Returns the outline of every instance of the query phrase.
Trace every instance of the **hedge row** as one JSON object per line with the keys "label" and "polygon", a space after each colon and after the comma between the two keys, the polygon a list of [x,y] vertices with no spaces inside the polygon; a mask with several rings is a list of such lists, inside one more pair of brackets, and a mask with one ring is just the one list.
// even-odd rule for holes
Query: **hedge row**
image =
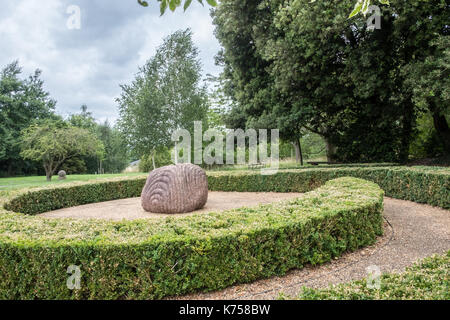
{"label": "hedge row", "polygon": [[[300,268],[306,264],[319,264],[330,260],[346,251],[350,251],[373,243],[382,231],[383,192],[376,184],[356,178],[341,178],[327,182],[321,187],[294,200],[250,208],[242,208],[219,213],[211,213],[175,218],[167,218],[116,222],[105,220],[44,219],[36,216],[4,212],[0,218],[0,299],[153,299],[193,292],[221,289],[234,284],[284,274],[291,268]],[[65,284],[69,275],[65,272],[70,265],[79,266],[81,271],[81,287],[77,290],[69,290]],[[104,192],[112,191],[102,185]]]}
{"label": "hedge row", "polygon": [[314,189],[329,180],[346,176],[356,177],[374,182],[384,190],[386,195],[390,197],[438,206],[446,209],[450,209],[450,169],[444,168],[414,167],[388,167],[358,168],[352,167],[348,168],[318,169],[320,168],[297,170],[282,170],[274,175],[261,175],[258,171],[248,172],[236,172],[216,173],[209,177],[209,189],[215,191],[238,191],[267,192],[271,191],[282,192],[306,192]]}
{"label": "hedge row", "polygon": [[446,254],[440,255],[434,255],[424,259],[415,264],[402,273],[390,273],[382,275],[379,289],[368,287],[366,279],[351,282],[345,284],[341,284],[324,289],[303,288],[297,299],[308,300],[450,300],[450,279],[449,275],[450,265],[450,250]]}
{"label": "hedge row", "polygon": [[[308,192],[322,185],[329,180],[346,176],[351,176],[375,182],[384,190],[386,195],[390,197],[438,206],[446,209],[450,209],[450,169],[419,167],[415,168],[405,167],[352,167],[348,168],[317,168],[297,170],[280,170],[276,175],[261,175],[259,171],[213,172],[208,174],[209,190],[214,191],[285,192]],[[140,178],[131,180],[120,180],[91,184],[83,184],[75,186],[45,189],[26,193],[14,198],[4,206],[8,210],[29,214],[35,214],[63,208],[85,204],[140,196],[141,191],[145,183],[145,179]]]}

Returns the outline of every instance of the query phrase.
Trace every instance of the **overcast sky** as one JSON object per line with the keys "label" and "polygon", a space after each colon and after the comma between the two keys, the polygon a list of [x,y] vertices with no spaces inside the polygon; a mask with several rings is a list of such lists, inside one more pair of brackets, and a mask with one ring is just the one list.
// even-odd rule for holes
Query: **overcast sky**
{"label": "overcast sky", "polygon": [[[139,6],[135,0],[1,0],[0,21],[0,68],[17,59],[23,68],[24,76],[29,76],[37,67],[43,71],[42,77],[45,82],[45,88],[57,102],[56,112],[65,117],[72,113],[78,113],[82,104],[86,104],[97,119],[115,121],[118,115],[115,99],[120,93],[119,84],[129,83],[138,69],[142,65],[152,56],[164,37],[177,30],[190,27],[193,32],[193,39],[200,52],[204,76],[208,73],[216,75],[221,71],[214,63],[214,56],[219,50],[219,45],[213,34],[214,29],[208,7],[193,1],[186,13],[180,7],[174,14],[168,10],[161,18],[156,0],[150,0],[147,8]],[[80,7],[81,29],[68,29],[67,22],[73,15],[67,13],[68,8],[73,5]]]}

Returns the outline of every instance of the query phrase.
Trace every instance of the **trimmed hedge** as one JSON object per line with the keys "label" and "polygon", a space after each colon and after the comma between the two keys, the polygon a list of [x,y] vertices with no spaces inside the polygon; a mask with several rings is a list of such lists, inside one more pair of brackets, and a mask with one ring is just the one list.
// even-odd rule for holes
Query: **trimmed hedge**
{"label": "trimmed hedge", "polygon": [[322,289],[303,288],[297,299],[306,300],[412,300],[450,300],[450,280],[449,276],[450,264],[450,250],[446,254],[440,255],[434,255],[418,262],[411,267],[407,268],[405,272],[401,273],[388,273],[381,276],[380,289],[368,288],[366,279],[351,282],[337,285]]}
{"label": "trimmed hedge", "polygon": [[[414,167],[350,167],[348,168],[318,168],[295,170],[280,170],[276,175],[261,175],[259,171],[213,172],[208,173],[208,182],[210,191],[287,192],[308,192],[322,185],[329,180],[346,176],[350,176],[375,182],[384,190],[386,195],[390,197],[438,206],[450,210],[450,169],[446,168]],[[24,193],[7,202],[5,206],[7,210],[29,214],[35,214],[78,205],[134,197],[139,197],[145,182],[144,178],[117,180],[92,184],[82,184],[74,186],[55,188],[50,188]]]}
{"label": "trimmed hedge", "polygon": [[[372,244],[382,232],[383,191],[374,183],[354,178],[340,178],[328,182],[321,187],[294,200],[250,208],[242,208],[219,213],[212,213],[174,218],[167,218],[116,222],[104,220],[43,219],[39,217],[8,212],[3,213],[0,220],[0,299],[152,299],[191,292],[221,289],[233,284],[247,282],[276,275],[283,275],[291,268],[300,268],[306,264],[321,264],[348,251]],[[72,291],[66,287],[67,276],[66,270],[69,265],[80,266],[82,276],[80,289]],[[81,185],[83,192],[98,190],[108,193],[113,190],[101,183],[99,189]],[[55,197],[70,198],[66,193],[53,190],[46,190]],[[82,198],[73,198],[74,203]],[[65,199],[60,205],[68,204]]]}
{"label": "trimmed hedge", "polygon": [[[316,168],[297,170],[280,170],[277,175],[263,176],[256,171],[244,172],[216,172],[208,174],[209,190],[232,191],[246,191],[309,192],[297,199],[281,203],[185,217],[129,221],[47,219],[31,215],[56,209],[90,203],[139,196],[146,179],[118,179],[104,182],[82,183],[56,188],[37,189],[26,192],[0,193],[0,201],[9,211],[0,211],[0,299],[151,299],[191,292],[221,289],[230,285],[283,274],[290,269],[325,262],[341,254],[373,243],[382,230],[383,192],[376,184],[356,178],[361,178],[378,183],[388,196],[450,208],[450,170],[442,168],[373,167],[353,167],[349,168]],[[68,265],[79,265],[82,273],[81,289],[72,291],[66,287]]]}

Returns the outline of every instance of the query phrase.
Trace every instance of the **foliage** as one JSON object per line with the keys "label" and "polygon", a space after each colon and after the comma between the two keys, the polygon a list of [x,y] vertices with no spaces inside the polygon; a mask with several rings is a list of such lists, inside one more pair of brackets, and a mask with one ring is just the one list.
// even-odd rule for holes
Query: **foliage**
{"label": "foliage", "polygon": [[[421,112],[428,112],[432,115],[437,135],[440,140],[446,154],[450,154],[450,131],[447,118],[450,117],[450,39],[448,36],[438,35],[435,39],[431,40],[428,47],[432,48],[433,53],[423,58],[416,57],[408,64],[403,68],[403,74],[406,78],[405,85],[408,89],[412,91],[413,99]],[[439,141],[434,145],[439,145]]]}
{"label": "foliage", "polygon": [[[165,12],[168,7],[173,13],[177,7],[181,6],[182,2],[182,0],[156,0],[161,3],[160,4],[160,11],[162,16]],[[185,12],[192,2],[192,0],[185,0],[184,3],[183,8]],[[218,5],[217,4],[216,0],[206,0],[206,1],[209,5],[214,7]],[[148,2],[143,0],[138,0],[138,3],[143,6],[146,7],[148,6]],[[202,5],[203,5],[203,0],[196,0]]]}
{"label": "foliage", "polygon": [[436,255],[426,258],[407,268],[405,272],[399,274],[393,273],[383,274],[381,278],[381,285],[380,289],[376,289],[368,288],[366,279],[338,285],[325,289],[317,289],[303,288],[297,299],[310,300],[392,300],[449,300],[450,296],[448,272],[450,268],[450,250],[446,254],[440,255]]}
{"label": "foliage", "polygon": [[205,88],[199,85],[201,78],[201,67],[198,58],[198,49],[192,44],[192,32],[188,29],[184,31],[178,31],[166,38],[153,57],[141,68],[134,81],[129,85],[122,85],[122,94],[118,100],[120,116],[118,123],[119,128],[132,152],[133,156],[139,157],[150,154],[162,148],[169,148],[173,145],[171,138],[173,131],[183,128],[193,133],[194,121],[206,121],[207,106]]}
{"label": "foliage", "polygon": [[21,135],[21,151],[20,155],[25,159],[29,159],[43,163],[46,172],[47,180],[51,180],[52,176],[59,167],[67,160],[79,155],[101,155],[104,151],[104,146],[95,136],[88,131],[84,129],[68,126],[62,122],[46,121],[39,124],[34,124],[24,130]]}
{"label": "foliage", "polygon": [[[383,192],[374,183],[352,178],[343,178],[328,182],[322,187],[295,200],[252,208],[241,208],[226,212],[152,220],[152,224],[144,220],[115,222],[111,221],[73,220],[50,220],[3,212],[0,219],[0,277],[5,280],[0,283],[0,298],[7,299],[154,299],[200,290],[215,290],[237,283],[248,282],[256,279],[285,274],[289,269],[299,268],[308,263],[321,264],[349,250],[372,244],[382,232]],[[53,190],[56,202],[70,201],[66,193],[72,193],[75,198],[69,205],[97,195],[103,197],[129,197],[139,190],[137,180],[83,185]],[[66,285],[67,277],[65,271],[72,263],[80,266],[82,272],[81,289],[69,290]],[[41,199],[47,199],[45,193],[41,193]]]}
{"label": "foliage", "polygon": [[36,167],[42,165],[37,163],[22,160],[20,156],[20,148],[19,144],[20,132],[31,124],[35,119],[57,118],[54,114],[54,107],[56,102],[50,98],[48,93],[43,89],[43,81],[40,79],[41,71],[37,70],[26,79],[19,79],[22,72],[17,60],[4,68],[0,73],[0,175],[6,174],[10,176],[16,173],[36,173],[40,171]]}
{"label": "foliage", "polygon": [[[169,149],[165,148],[160,150],[155,154],[154,158],[155,164],[155,168],[157,168],[165,166],[172,164],[171,152]],[[140,160],[139,167],[139,171],[142,172],[149,172],[153,170],[154,169],[153,164],[153,159],[152,155],[147,155],[149,156],[144,155]]]}
{"label": "foliage", "polygon": [[362,14],[348,20],[345,2],[317,1],[311,4],[308,0],[286,1],[258,1],[230,0],[219,4],[213,14],[217,37],[224,48],[217,59],[225,65],[224,76],[229,82],[227,86],[236,103],[228,118],[230,126],[261,126],[279,128],[284,139],[296,140],[304,128],[321,135],[326,141],[328,159],[350,162],[386,161],[406,161],[415,123],[416,108],[412,93],[405,89],[405,77],[401,69],[413,61],[423,61],[424,57],[433,55],[433,39],[447,32],[445,27],[446,9],[445,1],[431,2],[414,1],[407,6],[401,1],[391,1],[390,6],[381,7],[381,29],[369,30]]}
{"label": "foliage", "polygon": [[118,173],[125,169],[129,161],[127,147],[125,142],[122,136],[116,127],[111,126],[107,120],[99,125],[91,113],[87,111],[87,105],[82,105],[80,114],[72,114],[67,121],[73,126],[85,129],[97,136],[98,139],[103,143],[105,150],[103,157],[99,159],[96,155],[80,156],[75,158],[68,162],[64,163],[63,168],[66,168],[68,173],[86,173]]}

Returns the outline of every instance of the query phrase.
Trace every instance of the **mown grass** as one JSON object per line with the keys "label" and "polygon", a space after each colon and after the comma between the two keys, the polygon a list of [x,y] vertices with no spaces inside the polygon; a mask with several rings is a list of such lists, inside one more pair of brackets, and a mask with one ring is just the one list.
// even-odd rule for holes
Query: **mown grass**
{"label": "mown grass", "polygon": [[[367,285],[367,279],[364,279],[344,284],[335,285],[325,289],[313,289],[304,287],[301,292],[296,298],[302,300],[450,300],[450,250],[446,254],[440,255],[434,255],[418,262],[411,267],[407,268],[405,272],[401,273],[391,273],[382,275],[379,290]],[[287,299],[288,297],[281,295],[279,299]]]}
{"label": "mown grass", "polygon": [[54,176],[50,182],[46,181],[46,176],[32,176],[24,177],[4,178],[0,178],[0,191],[5,190],[17,190],[26,188],[43,187],[57,185],[62,185],[73,182],[84,181],[91,181],[121,177],[136,177],[142,175],[146,175],[143,173],[123,173],[119,174],[106,174],[98,175],[94,174],[86,175],[67,175],[67,178],[64,180],[58,180],[58,176]]}

